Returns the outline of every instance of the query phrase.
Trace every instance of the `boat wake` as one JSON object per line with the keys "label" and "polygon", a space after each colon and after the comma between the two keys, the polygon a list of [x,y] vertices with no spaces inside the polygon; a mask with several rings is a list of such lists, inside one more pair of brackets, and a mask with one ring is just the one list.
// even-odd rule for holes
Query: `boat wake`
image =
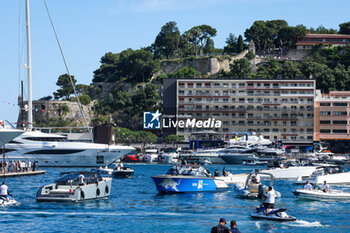
{"label": "boat wake", "polygon": [[288,225],[298,227],[325,227],[328,225],[323,225],[318,221],[310,222],[302,220],[297,220],[293,222],[289,222]]}

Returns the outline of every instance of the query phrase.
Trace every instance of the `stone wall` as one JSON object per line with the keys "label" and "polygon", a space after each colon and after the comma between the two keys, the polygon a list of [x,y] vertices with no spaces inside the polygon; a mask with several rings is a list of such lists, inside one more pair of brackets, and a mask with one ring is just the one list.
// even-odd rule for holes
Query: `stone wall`
{"label": "stone wall", "polygon": [[[84,119],[80,111],[79,106],[77,102],[63,101],[50,101],[38,100],[33,102],[33,118],[34,122],[37,122],[49,120],[56,120],[61,119],[70,121],[69,126],[85,127]],[[93,102],[88,105],[81,105],[85,116],[90,126],[92,118]],[[63,104],[67,106],[69,110],[66,112],[62,111]],[[27,122],[27,112],[23,111],[24,113],[24,121]],[[21,122],[22,118],[21,111],[19,114],[18,121]]]}
{"label": "stone wall", "polygon": [[179,60],[166,60],[161,63],[161,67],[162,73],[168,74],[176,72],[176,71],[185,67],[194,68],[203,74],[216,75],[220,70],[229,71],[230,67],[228,66],[233,63],[233,61],[243,58],[248,52],[248,50],[246,50],[241,53],[230,57],[229,56],[213,57],[198,58]]}

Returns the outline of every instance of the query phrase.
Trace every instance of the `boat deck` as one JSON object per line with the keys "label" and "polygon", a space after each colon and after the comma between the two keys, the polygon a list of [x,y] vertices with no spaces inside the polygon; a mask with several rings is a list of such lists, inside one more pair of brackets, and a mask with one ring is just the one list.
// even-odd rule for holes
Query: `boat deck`
{"label": "boat deck", "polygon": [[3,174],[2,172],[0,175],[0,177],[14,177],[23,176],[38,175],[45,174],[46,172],[46,170],[40,170],[38,171],[21,172],[11,172]]}

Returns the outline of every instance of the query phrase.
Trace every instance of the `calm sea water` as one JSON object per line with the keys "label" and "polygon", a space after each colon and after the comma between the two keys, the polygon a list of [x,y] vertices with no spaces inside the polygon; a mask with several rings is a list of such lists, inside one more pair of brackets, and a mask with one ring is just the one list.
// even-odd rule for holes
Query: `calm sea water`
{"label": "calm sea water", "polygon": [[[40,186],[53,182],[62,171],[78,170],[66,168],[47,168],[47,174],[40,176],[13,178],[7,178],[7,184],[21,204],[17,206],[0,209],[0,226],[1,232],[210,232],[212,226],[217,225],[219,218],[225,217],[228,222],[233,219],[237,221],[238,227],[242,233],[247,232],[350,232],[350,202],[331,202],[301,201],[296,199],[292,193],[295,187],[291,181],[275,181],[275,189],[281,192],[283,198],[277,199],[276,205],[288,208],[287,213],[298,218],[298,222],[284,223],[265,221],[255,221],[248,216],[261,201],[255,200],[244,200],[236,198],[234,189],[231,187],[228,191],[212,193],[202,193],[159,195],[150,176],[166,173],[170,165],[132,165],[135,171],[135,178],[125,179],[113,179],[112,192],[108,200],[91,201],[83,203],[70,204],[66,203],[36,203],[35,195]],[[226,166],[226,169],[232,170],[236,173],[246,172],[253,169],[240,166]],[[207,168],[213,172],[217,168],[221,170],[222,166],[211,165]],[[349,187],[341,188],[350,191]]]}

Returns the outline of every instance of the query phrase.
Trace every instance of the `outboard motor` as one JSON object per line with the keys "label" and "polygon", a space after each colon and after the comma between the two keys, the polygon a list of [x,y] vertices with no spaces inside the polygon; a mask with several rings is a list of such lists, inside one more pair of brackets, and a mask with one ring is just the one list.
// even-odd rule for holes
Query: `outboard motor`
{"label": "outboard motor", "polygon": [[262,184],[261,183],[258,187],[258,198],[261,198],[265,196],[265,194],[266,186]]}

